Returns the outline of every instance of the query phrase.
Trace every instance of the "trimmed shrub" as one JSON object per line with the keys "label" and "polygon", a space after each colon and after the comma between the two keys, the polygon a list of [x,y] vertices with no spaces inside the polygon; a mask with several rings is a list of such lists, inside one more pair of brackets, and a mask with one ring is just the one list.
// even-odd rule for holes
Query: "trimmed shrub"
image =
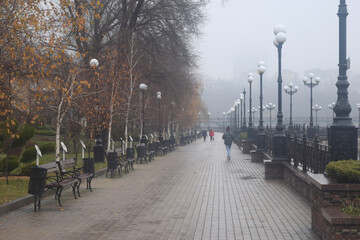
{"label": "trimmed shrub", "polygon": [[345,160],[341,161],[334,161],[329,163],[326,168],[326,171],[331,180],[338,183],[360,183],[360,161],[354,160]]}
{"label": "trimmed shrub", "polygon": [[55,143],[51,142],[47,143],[46,143],[40,146],[41,153],[44,154],[51,153],[55,153]]}
{"label": "trimmed shrub", "polygon": [[47,129],[42,129],[40,130],[36,129],[35,131],[35,135],[50,136],[54,136],[56,135],[55,131]]}
{"label": "trimmed shrub", "polygon": [[22,155],[21,158],[21,162],[28,163],[34,161],[36,159],[36,155],[37,153],[35,147],[31,147],[26,149],[25,150]]}
{"label": "trimmed shrub", "polygon": [[33,163],[29,163],[24,165],[21,169],[21,174],[19,175],[26,176],[30,176],[31,170],[30,171],[31,167],[32,167],[36,165],[36,164],[34,161]]}
{"label": "trimmed shrub", "polygon": [[33,127],[29,125],[24,125],[24,127],[20,130],[19,137],[20,138],[15,138],[13,143],[12,146],[13,147],[15,147],[24,146],[28,140],[30,140],[34,135],[34,131],[35,133],[34,127]]}
{"label": "trimmed shrub", "polygon": [[8,156],[0,162],[0,172],[5,172],[6,170],[6,161],[8,161],[8,167],[7,172],[9,173],[15,169],[19,166],[19,162],[17,156],[13,155],[9,155],[11,156]]}
{"label": "trimmed shrub", "polygon": [[243,132],[239,134],[239,138],[242,139],[247,139],[247,132]]}

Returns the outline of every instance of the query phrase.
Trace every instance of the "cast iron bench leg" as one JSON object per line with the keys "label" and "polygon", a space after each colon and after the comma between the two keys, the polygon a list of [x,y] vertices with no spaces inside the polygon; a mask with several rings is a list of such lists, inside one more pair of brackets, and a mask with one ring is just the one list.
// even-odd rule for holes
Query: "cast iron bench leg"
{"label": "cast iron bench leg", "polygon": [[80,194],[80,193],[79,189],[82,181],[83,180],[79,179],[79,185],[78,183],[77,188],[78,196],[81,197]]}

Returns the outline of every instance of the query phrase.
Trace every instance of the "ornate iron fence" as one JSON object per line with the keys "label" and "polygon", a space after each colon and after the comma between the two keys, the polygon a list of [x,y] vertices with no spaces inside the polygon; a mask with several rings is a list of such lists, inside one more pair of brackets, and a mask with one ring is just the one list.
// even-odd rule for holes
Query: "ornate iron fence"
{"label": "ornate iron fence", "polygon": [[[322,144],[320,144],[317,135],[314,139],[314,141],[310,141],[307,139],[305,134],[300,138],[297,134],[293,135],[287,134],[287,145],[288,149],[287,153],[288,161],[293,163],[294,167],[298,167],[302,168],[303,172],[309,171],[315,173],[324,173],[326,166],[330,161],[330,155],[329,146]],[[273,133],[267,131],[266,136],[266,144],[268,153],[271,154],[273,153]]]}

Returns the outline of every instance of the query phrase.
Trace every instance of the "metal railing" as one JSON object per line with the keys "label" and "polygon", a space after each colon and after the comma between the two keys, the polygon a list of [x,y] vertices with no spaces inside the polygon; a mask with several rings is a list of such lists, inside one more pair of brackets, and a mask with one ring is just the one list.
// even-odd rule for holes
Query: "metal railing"
{"label": "metal railing", "polygon": [[[302,171],[305,172],[309,171],[313,173],[324,173],[326,166],[330,161],[330,153],[328,145],[320,144],[318,137],[316,135],[313,141],[308,140],[305,134],[301,137],[287,133],[287,157],[289,162],[293,163],[294,167],[298,167],[302,168]],[[274,133],[270,132],[266,132],[266,146],[268,153],[272,155],[274,146],[273,139]]]}

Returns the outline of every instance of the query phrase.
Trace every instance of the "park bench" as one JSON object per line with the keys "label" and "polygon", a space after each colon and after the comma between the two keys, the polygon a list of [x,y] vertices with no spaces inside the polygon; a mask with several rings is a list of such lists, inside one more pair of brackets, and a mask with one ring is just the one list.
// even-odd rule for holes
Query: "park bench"
{"label": "park bench", "polygon": [[154,151],[147,151],[146,145],[143,143],[139,145],[137,145],[135,146],[137,151],[137,155],[136,164],[140,158],[140,162],[142,165],[142,160],[145,160],[146,164],[149,160],[150,163],[152,159],[153,160],[155,153]]}
{"label": "park bench", "polygon": [[[113,150],[117,153],[117,159],[120,170],[121,172],[121,168],[124,168],[126,174],[127,173],[129,172],[129,168],[133,170],[134,170],[133,165],[135,161],[133,150],[130,148],[127,149],[127,151],[126,155],[122,154],[122,148],[118,148]],[[121,176],[120,172],[119,175]]]}
{"label": "park bench", "polygon": [[167,147],[168,151],[172,151],[175,150],[175,145],[176,147],[174,140],[172,140],[168,139],[170,140],[165,140],[164,139],[163,144]]}
{"label": "park bench", "polygon": [[129,167],[130,163],[128,158],[127,157],[127,156],[122,154],[122,148],[113,149],[115,150],[113,151],[116,152],[117,161],[119,172],[119,176],[121,176],[121,170],[124,169],[124,172],[127,173],[129,172]]}
{"label": "park bench", "polygon": [[166,155],[168,152],[168,147],[165,145],[163,140],[162,140],[158,142],[154,142],[158,145],[159,153],[161,153],[162,155]]}
{"label": "park bench", "polygon": [[68,186],[72,186],[72,191],[75,199],[77,198],[75,192],[77,185],[80,181],[76,178],[72,177],[73,176],[68,177],[60,173],[59,165],[55,162],[48,163],[43,164],[33,168],[30,178],[28,193],[30,194],[34,194],[34,210],[35,212],[38,206],[39,210],[41,206],[41,199],[43,194],[49,190],[53,190],[55,193],[55,199],[58,199],[59,206],[61,206],[61,195],[64,188]]}
{"label": "park bench", "polygon": [[131,149],[127,149],[127,153],[126,155],[122,154],[122,150],[121,148],[117,148],[112,151],[107,151],[106,153],[106,157],[108,162],[108,166],[106,176],[108,176],[109,170],[111,174],[111,178],[115,176],[116,169],[117,170],[120,177],[121,177],[121,170],[124,169],[124,173],[128,173],[130,167],[133,171],[134,170],[133,165],[135,161],[133,154],[133,150],[132,152]]}
{"label": "park bench", "polygon": [[167,147],[163,147],[160,142],[152,142],[154,143],[149,143],[148,146],[150,153],[151,151],[155,152],[155,156],[157,156],[161,154],[161,155],[165,155],[167,152]]}
{"label": "park bench", "polygon": [[86,171],[81,172],[81,168],[76,168],[76,163],[75,159],[71,158],[73,159],[68,159],[62,160],[57,162],[61,174],[63,178],[74,178],[78,180],[80,180],[79,181],[76,187],[77,187],[78,196],[80,197],[80,186],[83,181],[86,180],[88,190],[92,191],[91,183],[94,176],[94,172]]}

